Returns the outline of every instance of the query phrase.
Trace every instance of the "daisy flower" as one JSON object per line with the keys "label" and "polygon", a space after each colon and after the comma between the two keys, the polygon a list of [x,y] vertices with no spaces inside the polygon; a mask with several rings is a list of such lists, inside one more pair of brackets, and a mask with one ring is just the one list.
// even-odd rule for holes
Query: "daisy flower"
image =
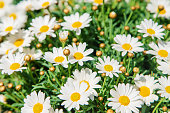
{"label": "daisy flower", "polygon": [[89,100],[88,96],[90,95],[86,92],[85,91],[87,88],[88,87],[86,83],[82,82],[84,83],[80,84],[77,82],[72,82],[72,80],[68,79],[68,80],[64,86],[61,86],[61,88],[60,92],[63,93],[57,96],[62,100],[64,100],[64,102],[60,105],[64,105],[65,108],[68,108],[69,112],[72,108],[76,108],[78,110],[80,109],[80,105],[88,105],[88,102],[87,101]]}
{"label": "daisy flower", "polygon": [[19,24],[20,25],[17,21],[14,21],[12,17],[10,18],[9,16],[8,18],[4,18],[0,21],[2,21],[2,23],[0,23],[0,36],[4,36],[8,34],[16,34],[14,33],[18,32],[18,29],[20,28]]}
{"label": "daisy flower", "polygon": [[139,47],[144,45],[140,42],[138,42],[138,38],[131,37],[131,35],[126,35],[128,36],[124,35],[116,35],[116,37],[114,39],[116,43],[119,43],[117,44],[112,44],[112,48],[117,50],[118,51],[122,51],[122,56],[123,56],[128,52],[132,53],[135,52],[135,53],[143,51],[144,49],[141,47]]}
{"label": "daisy flower", "polygon": [[142,24],[135,26],[139,29],[138,32],[143,33],[144,33],[143,37],[146,37],[151,36],[153,39],[155,37],[159,39],[163,38],[163,34],[164,35],[166,34],[162,33],[165,29],[162,28],[162,25],[158,25],[158,23],[154,23],[154,20],[153,22],[151,18],[150,20],[144,19],[145,20],[140,23]]}
{"label": "daisy flower", "polygon": [[58,2],[56,1],[58,0],[37,0],[37,3],[35,7],[36,7],[36,10],[48,8],[50,6]]}
{"label": "daisy flower", "polygon": [[155,56],[156,58],[161,59],[167,59],[170,54],[170,46],[166,45],[167,44],[162,41],[160,40],[159,39],[158,44],[157,46],[154,42],[152,42],[148,45],[154,50],[149,50],[145,53],[150,54],[151,54]]}
{"label": "daisy flower", "polygon": [[64,109],[55,109],[55,112],[53,108],[52,107],[49,111],[49,113],[64,113],[63,110]]}
{"label": "daisy flower", "polygon": [[106,73],[106,76],[108,76],[112,78],[114,74],[116,77],[120,76],[116,73],[121,73],[121,71],[119,71],[119,68],[122,66],[118,64],[120,63],[116,60],[112,59],[110,59],[109,55],[108,57],[104,56],[104,60],[103,60],[100,58],[98,58],[98,59],[100,63],[98,63],[96,64],[96,68],[99,69],[98,73]]}
{"label": "daisy flower", "polygon": [[78,12],[74,14],[73,14],[70,16],[64,16],[64,19],[66,22],[61,23],[61,26],[63,26],[63,29],[71,30],[76,31],[76,34],[79,35],[81,34],[81,29],[86,28],[84,27],[89,27],[90,26],[89,22],[90,24],[90,21],[92,21],[91,17],[88,13],[84,13],[84,14],[80,16]]}
{"label": "daisy flower", "polygon": [[157,60],[157,62],[159,65],[157,68],[162,71],[163,74],[166,74],[170,75],[170,57],[168,57],[168,59],[163,61],[161,60]]}
{"label": "daisy flower", "polygon": [[110,1],[108,0],[85,0],[85,2],[89,2],[94,3],[92,4],[98,6],[99,5],[103,5],[103,2],[108,3]]}
{"label": "daisy flower", "polygon": [[19,71],[23,71],[21,70],[26,69],[26,67],[22,67],[22,66],[24,63],[24,58],[25,54],[21,53],[23,54],[19,53],[16,53],[16,55],[11,53],[10,54],[9,52],[8,57],[3,57],[0,61],[0,69],[2,69],[2,74],[5,74],[6,73],[10,75],[11,74],[14,72]]}
{"label": "daisy flower", "polygon": [[68,62],[66,57],[63,53],[64,49],[61,47],[59,48],[53,47],[53,52],[45,52],[44,59],[49,62],[54,64],[55,65],[61,65],[66,68],[68,67]]}
{"label": "daisy flower", "polygon": [[70,51],[70,56],[69,54],[70,63],[73,64],[77,62],[78,62],[80,66],[83,66],[83,62],[90,60],[94,60],[92,57],[86,56],[92,53],[93,51],[93,49],[89,49],[85,51],[86,47],[87,44],[85,43],[79,43],[78,47],[77,48],[75,44],[72,45],[74,46],[68,45],[67,49],[68,48]]}
{"label": "daisy flower", "polygon": [[153,79],[155,78],[148,75],[143,76],[145,75],[137,75],[135,78],[135,84],[137,88],[140,92],[141,93],[139,93],[142,98],[142,99],[148,107],[149,105],[150,107],[150,103],[154,103],[153,102],[158,100],[158,96],[154,94],[153,93],[154,90],[157,89],[158,85],[155,83],[158,81]]}
{"label": "daisy flower", "polygon": [[21,53],[23,51],[23,47],[29,47],[31,42],[34,38],[31,36],[30,37],[30,32],[22,30],[19,31],[19,32],[14,35],[9,35],[9,37],[7,37],[7,39],[12,46],[13,44],[13,49],[16,50],[18,49]]}
{"label": "daisy flower", "polygon": [[139,95],[139,91],[137,91],[134,87],[129,84],[118,84],[118,88],[117,86],[113,86],[115,87],[115,90],[111,89],[110,92],[110,93],[113,98],[108,98],[109,101],[112,101],[108,103],[108,106],[111,106],[113,110],[114,108],[116,111],[116,113],[130,113],[134,112],[135,113],[139,113],[139,110],[136,108],[141,108],[143,103],[140,96]]}
{"label": "daisy flower", "polygon": [[31,60],[38,60],[42,57],[42,53],[43,54],[41,50],[35,50],[35,48],[29,49],[31,48],[24,48],[23,53],[25,53],[25,54],[30,56],[31,58]]}
{"label": "daisy flower", "polygon": [[1,94],[0,97],[0,102],[4,103],[4,105],[7,101],[6,102],[7,99],[5,98],[7,97]]}
{"label": "daisy flower", "polygon": [[90,98],[93,100],[94,100],[94,96],[98,96],[98,94],[95,89],[96,88],[101,88],[101,86],[96,84],[102,79],[100,77],[96,77],[97,73],[95,72],[91,72],[93,71],[87,68],[85,69],[81,69],[81,71],[77,70],[76,69],[73,73],[73,77],[72,75],[74,81],[79,82],[79,84],[85,83],[85,85],[86,83],[88,87],[86,87],[88,88],[84,91],[90,94]]}
{"label": "daisy flower", "polygon": [[24,103],[24,107],[21,108],[21,113],[49,113],[49,109],[51,108],[50,101],[50,97],[45,98],[45,93],[44,93],[40,91],[39,91],[37,95],[36,91],[32,92],[29,96],[28,94],[26,99],[24,99],[25,105]]}
{"label": "daisy flower", "polygon": [[37,0],[24,0],[20,1],[17,5],[17,7],[20,9],[22,9],[26,11],[31,11],[29,10],[34,11],[35,9],[35,4],[37,4]]}
{"label": "daisy flower", "polygon": [[60,31],[59,34],[59,39],[61,42],[65,42],[68,38],[68,31]]}
{"label": "daisy flower", "polygon": [[9,43],[9,41],[4,41],[6,42],[1,43],[0,48],[0,55],[4,55],[5,56],[9,54],[9,52],[13,51],[12,52],[14,51],[13,48],[14,47],[13,44]]}
{"label": "daisy flower", "polygon": [[46,17],[41,17],[41,16],[34,19],[32,21],[31,26],[33,26],[29,28],[29,29],[32,33],[36,35],[36,36],[39,40],[41,42],[45,39],[47,35],[49,36],[56,37],[56,36],[53,29],[56,24],[56,19],[54,16],[51,20],[49,15],[44,16]]}
{"label": "daisy flower", "polygon": [[161,77],[158,79],[160,84],[159,87],[160,90],[157,92],[162,96],[160,97],[164,97],[170,100],[170,77],[169,75],[167,79],[166,77]]}
{"label": "daisy flower", "polygon": [[[170,12],[169,14],[170,10],[170,1],[168,0],[151,0],[149,4],[147,6],[147,10],[151,12],[152,13],[154,13],[154,17],[156,17],[159,12],[158,18],[159,17],[164,17],[168,19],[169,17],[170,19]],[[163,6],[165,8],[163,10],[159,11],[158,7],[160,6]]]}
{"label": "daisy flower", "polygon": [[7,10],[10,9],[10,5],[11,5],[13,0],[0,0],[0,17],[4,16]]}

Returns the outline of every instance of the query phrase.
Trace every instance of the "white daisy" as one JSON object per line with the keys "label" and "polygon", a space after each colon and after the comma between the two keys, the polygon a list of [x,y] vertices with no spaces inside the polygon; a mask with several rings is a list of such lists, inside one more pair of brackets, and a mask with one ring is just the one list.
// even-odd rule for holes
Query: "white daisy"
{"label": "white daisy", "polygon": [[61,42],[65,42],[68,38],[68,31],[60,31],[59,34],[59,39]]}
{"label": "white daisy", "polygon": [[62,100],[64,100],[64,102],[60,105],[64,105],[65,108],[68,108],[69,112],[72,108],[76,108],[78,110],[80,109],[80,105],[88,105],[88,102],[87,101],[89,100],[88,96],[90,95],[86,92],[85,91],[87,88],[88,87],[86,83],[82,82],[84,83],[80,84],[77,82],[72,82],[72,80],[68,79],[68,80],[64,86],[62,86],[60,92],[63,93],[57,96]]}
{"label": "white daisy", "polygon": [[149,105],[150,107],[150,103],[154,103],[153,102],[158,100],[158,96],[154,94],[153,93],[154,90],[158,88],[158,85],[155,83],[158,81],[153,79],[155,78],[148,75],[143,76],[145,75],[137,75],[135,79],[135,84],[138,89],[140,92],[141,93],[139,93],[142,98],[142,99],[148,107]]}
{"label": "white daisy", "polygon": [[[169,17],[170,19],[170,12],[169,14],[170,10],[170,1],[168,0],[151,0],[149,4],[147,6],[147,11],[148,9],[151,13],[155,13],[154,16],[155,17],[156,17],[158,13],[159,13],[158,17],[164,17],[168,19]],[[165,8],[159,12],[159,11],[158,6],[162,6]]]}
{"label": "white daisy", "polygon": [[49,36],[56,37],[56,34],[55,34],[53,29],[56,24],[56,19],[54,16],[51,20],[49,15],[44,16],[46,17],[41,17],[41,16],[36,18],[32,20],[32,24],[31,22],[32,27],[29,28],[29,29],[32,33],[36,35],[40,42],[41,42],[45,39],[47,35]]}
{"label": "white daisy", "polygon": [[161,59],[167,59],[170,54],[170,46],[166,45],[167,44],[162,41],[160,39],[157,46],[154,42],[152,42],[148,45],[154,50],[149,50],[145,53],[150,54],[151,54],[155,56],[156,58]]}
{"label": "white daisy", "polygon": [[63,110],[64,109],[55,109],[55,112],[53,108],[51,108],[49,112],[50,113],[64,113]]}
{"label": "white daisy", "polygon": [[64,50],[61,46],[60,48],[53,47],[53,52],[45,52],[44,59],[50,62],[51,63],[53,63],[55,65],[61,65],[66,68],[68,67],[68,62],[66,57],[63,53],[63,49]]}
{"label": "white daisy", "polygon": [[18,49],[21,53],[23,51],[23,47],[29,47],[31,42],[34,38],[31,36],[30,37],[30,32],[21,30],[19,32],[14,35],[9,35],[11,36],[7,37],[7,39],[12,46],[13,44],[13,49],[15,50]]}
{"label": "white daisy", "polygon": [[141,96],[139,96],[139,91],[136,91],[136,90],[132,85],[128,84],[124,85],[126,84],[118,84],[118,88],[117,86],[113,86],[115,87],[115,90],[111,89],[110,92],[110,93],[113,98],[109,98],[107,99],[112,102],[107,103],[109,104],[107,105],[112,107],[112,109],[116,109],[116,113],[130,113],[134,112],[135,113],[139,113],[139,110],[136,108],[141,108],[143,103],[141,99]]}
{"label": "white daisy", "polygon": [[14,51],[13,48],[14,47],[13,44],[9,43],[9,41],[4,41],[6,42],[1,43],[0,48],[0,55],[1,55],[5,56],[9,54],[9,53]]}
{"label": "white daisy", "polygon": [[138,38],[131,37],[131,35],[126,35],[128,36],[124,35],[116,35],[116,37],[114,39],[116,43],[119,43],[117,44],[112,44],[112,48],[117,50],[118,51],[122,51],[122,56],[123,56],[128,52],[133,53],[133,52],[137,53],[138,52],[142,52],[144,49],[141,47],[139,47],[144,45],[140,42],[138,42]]}
{"label": "white daisy", "polygon": [[109,55],[108,57],[104,56],[104,60],[103,60],[100,58],[98,58],[98,59],[100,63],[98,63],[96,64],[96,68],[99,69],[98,73],[106,73],[106,76],[108,76],[112,78],[114,74],[116,77],[120,76],[116,73],[121,73],[121,71],[119,71],[119,68],[122,66],[118,64],[120,63],[116,60],[112,59],[110,59]]}
{"label": "white daisy", "polygon": [[21,113],[49,113],[49,109],[51,108],[50,101],[50,97],[45,98],[45,93],[44,93],[40,91],[39,91],[37,95],[36,91],[32,92],[29,96],[28,94],[26,99],[24,99],[25,105],[24,103],[24,107],[21,108]]}
{"label": "white daisy", "polygon": [[81,34],[81,29],[86,28],[84,27],[89,27],[90,26],[89,22],[90,24],[90,21],[92,21],[91,17],[88,13],[84,13],[84,14],[80,16],[78,12],[74,14],[73,14],[70,16],[64,16],[64,19],[66,22],[61,23],[61,26],[63,26],[63,29],[71,30],[76,31],[76,34],[79,35]]}
{"label": "white daisy", "polygon": [[139,29],[138,32],[143,33],[144,33],[143,37],[151,36],[153,39],[155,37],[159,39],[164,37],[162,36],[166,34],[162,33],[165,29],[162,28],[162,25],[158,25],[158,23],[154,23],[154,20],[153,22],[151,18],[150,20],[144,19],[145,20],[140,23],[142,24],[135,26]]}
{"label": "white daisy", "polygon": [[8,103],[7,102],[6,96],[5,96],[1,94],[0,97],[0,102],[4,103]]}
{"label": "white daisy", "polygon": [[4,15],[6,12],[10,7],[10,5],[11,5],[13,0],[0,0],[0,17],[4,16]]}
{"label": "white daisy", "polygon": [[10,75],[11,74],[14,72],[19,71],[23,71],[21,70],[26,69],[26,67],[22,67],[22,66],[24,63],[24,58],[25,54],[21,53],[23,54],[19,53],[14,54],[10,53],[9,52],[8,57],[3,57],[0,61],[0,69],[2,69],[2,74],[6,73]]}
{"label": "white daisy", "polygon": [[36,7],[35,5],[36,10],[48,8],[49,6],[54,4],[57,3],[57,0],[37,0],[37,2]]}
{"label": "white daisy", "polygon": [[85,51],[86,47],[86,43],[79,43],[78,47],[77,48],[75,44],[72,45],[74,46],[68,45],[67,49],[68,48],[70,51],[70,56],[69,54],[70,63],[73,64],[77,62],[78,62],[80,66],[83,66],[83,62],[91,60],[94,60],[92,57],[86,56],[92,53],[93,51],[93,49],[89,49]]}
{"label": "white daisy", "polygon": [[35,50],[35,48],[29,49],[31,48],[24,48],[23,53],[25,53],[25,54],[30,56],[31,58],[31,60],[38,60],[42,57],[42,53],[43,54],[41,50]]}
{"label": "white daisy", "polygon": [[108,3],[109,3],[109,0],[85,0],[85,2],[89,2],[94,3],[92,4],[98,6],[99,5],[103,5],[103,2]]}
{"label": "white daisy", "polygon": [[162,71],[163,74],[167,74],[170,75],[170,57],[168,57],[168,59],[163,61],[159,60],[157,60],[157,62],[159,65],[157,68]]}
{"label": "white daisy", "polygon": [[97,73],[95,72],[91,72],[93,71],[87,68],[85,69],[81,69],[81,71],[77,70],[76,69],[73,73],[73,77],[72,75],[74,81],[79,82],[79,84],[85,83],[85,85],[86,83],[88,87],[87,88],[85,91],[90,94],[90,99],[94,100],[94,96],[98,96],[98,94],[95,89],[96,88],[101,88],[101,86],[96,84],[102,79],[100,77],[96,77]]}
{"label": "white daisy", "polygon": [[35,5],[37,4],[37,0],[24,0],[20,1],[17,5],[18,8],[26,11],[31,11],[29,10],[34,11],[35,9]]}
{"label": "white daisy", "polygon": [[0,36],[4,36],[10,33],[10,34],[14,34],[19,31],[17,30],[21,27],[20,24],[16,21],[14,21],[12,17],[10,18],[9,16],[8,18],[4,18],[2,19],[2,23],[0,23]]}
{"label": "white daisy", "polygon": [[159,87],[160,90],[157,92],[162,96],[160,97],[164,97],[170,100],[170,77],[169,75],[167,79],[166,77],[161,77],[158,79],[160,84]]}

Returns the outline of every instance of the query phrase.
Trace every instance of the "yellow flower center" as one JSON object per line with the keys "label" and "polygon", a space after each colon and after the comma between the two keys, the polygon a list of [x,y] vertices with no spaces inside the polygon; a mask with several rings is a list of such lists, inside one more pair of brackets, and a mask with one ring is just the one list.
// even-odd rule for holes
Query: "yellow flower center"
{"label": "yellow flower center", "polygon": [[14,27],[10,26],[6,28],[5,31],[9,32],[13,30],[13,28]]}
{"label": "yellow flower center", "polygon": [[39,103],[38,103],[34,105],[33,110],[34,113],[41,113],[43,110],[43,105]]}
{"label": "yellow flower center", "polygon": [[125,50],[132,50],[132,46],[130,44],[126,43],[122,45],[122,48]]}
{"label": "yellow flower center", "polygon": [[82,26],[82,23],[78,21],[76,23],[75,21],[72,25],[73,28],[78,28]]}
{"label": "yellow flower center", "polygon": [[5,4],[3,1],[0,1],[0,8],[4,8]]}
{"label": "yellow flower center", "polygon": [[16,70],[20,68],[20,64],[18,63],[13,63],[10,67],[11,70]]}
{"label": "yellow flower center", "polygon": [[94,0],[94,3],[98,4],[102,4],[103,2],[103,0]]}
{"label": "yellow flower center", "polygon": [[17,47],[19,47],[24,43],[24,39],[17,39],[14,43],[14,45]]}
{"label": "yellow flower center", "polygon": [[80,100],[81,95],[77,92],[76,92],[72,94],[70,98],[73,102],[78,102],[76,101]]}
{"label": "yellow flower center", "polygon": [[13,13],[8,16],[11,17],[15,20],[16,20],[17,16],[15,13]]}
{"label": "yellow flower center", "polygon": [[165,88],[166,92],[170,94],[170,86],[166,86]]}
{"label": "yellow flower center", "polygon": [[79,60],[83,58],[84,56],[82,53],[78,52],[77,52],[72,56],[77,60]]}
{"label": "yellow flower center", "polygon": [[87,84],[88,86],[86,90],[84,91],[87,91],[90,87],[90,85],[88,81],[84,80],[83,80],[79,83],[81,84],[83,82]]}
{"label": "yellow flower center", "polygon": [[9,49],[4,53],[7,54],[8,54],[10,49]]}
{"label": "yellow flower center", "polygon": [[160,15],[162,15],[166,13],[166,10],[164,9],[159,12],[159,9],[157,9],[157,13],[158,11]]}
{"label": "yellow flower center", "polygon": [[125,106],[129,105],[130,101],[129,97],[125,96],[120,96],[119,99],[120,104]]}
{"label": "yellow flower center", "polygon": [[151,35],[155,34],[155,31],[152,29],[147,29],[147,33],[149,33]]}
{"label": "yellow flower center", "polygon": [[59,56],[55,58],[54,61],[60,63],[62,63],[64,61],[64,57],[60,56]]}
{"label": "yellow flower center", "polygon": [[140,89],[140,95],[144,97],[146,97],[150,95],[150,89],[148,87],[144,86],[140,87],[139,91]]}
{"label": "yellow flower center", "polygon": [[49,30],[49,26],[45,25],[40,28],[40,32],[47,32]]}
{"label": "yellow flower center", "polygon": [[168,57],[168,52],[165,50],[159,50],[158,53],[159,56],[164,57]]}
{"label": "yellow flower center", "polygon": [[110,65],[105,65],[104,68],[104,70],[109,72],[113,71],[113,67]]}
{"label": "yellow flower center", "polygon": [[26,6],[25,8],[28,12],[32,7],[32,4],[30,4]]}
{"label": "yellow flower center", "polygon": [[48,6],[49,6],[50,3],[47,1],[46,3],[45,1],[42,5],[43,8],[44,6],[44,8]]}

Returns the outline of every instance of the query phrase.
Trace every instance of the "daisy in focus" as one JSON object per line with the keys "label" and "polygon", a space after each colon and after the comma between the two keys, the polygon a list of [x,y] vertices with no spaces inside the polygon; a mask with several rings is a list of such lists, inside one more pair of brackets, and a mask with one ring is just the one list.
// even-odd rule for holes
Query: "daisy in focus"
{"label": "daisy in focus", "polygon": [[100,58],[98,58],[98,59],[100,63],[98,63],[96,64],[96,68],[99,69],[98,73],[106,73],[106,76],[108,76],[112,78],[114,74],[117,78],[118,77],[120,76],[116,73],[120,73],[122,72],[118,69],[122,66],[118,64],[120,63],[116,60],[112,59],[110,59],[109,55],[108,57],[104,56],[104,60],[103,60]]}
{"label": "daisy in focus", "polygon": [[35,35],[39,40],[41,42],[45,39],[47,35],[49,36],[56,37],[56,34],[55,34],[53,29],[56,24],[56,19],[54,16],[51,20],[49,15],[44,16],[46,17],[41,17],[41,16],[34,19],[32,21],[31,26],[33,26],[28,29],[30,30],[32,34],[36,34]]}
{"label": "daisy in focus", "polygon": [[114,39],[116,43],[119,43],[117,44],[112,44],[112,48],[117,50],[118,51],[122,51],[122,56],[123,56],[128,52],[133,53],[136,52],[134,53],[141,52],[144,50],[142,47],[139,47],[144,45],[140,42],[138,42],[138,38],[131,37],[131,35],[126,35],[128,36],[124,35],[116,35],[116,37]]}
{"label": "daisy in focus", "polygon": [[12,4],[12,0],[0,0],[0,17],[4,16],[6,12],[6,11],[10,9],[10,5]]}
{"label": "daisy in focus", "polygon": [[170,76],[167,77],[169,78],[163,77],[161,77],[158,79],[160,84],[159,87],[160,90],[158,92],[162,98],[163,97],[164,97],[170,100]]}
{"label": "daisy in focus", "polygon": [[158,96],[154,94],[153,95],[153,91],[157,89],[158,87],[157,83],[156,85],[157,82],[158,81],[153,79],[155,78],[148,75],[143,76],[145,75],[139,75],[139,73],[135,78],[135,84],[138,89],[140,92],[141,93],[139,93],[142,98],[142,99],[148,107],[149,105],[150,107],[151,102],[152,104],[153,102],[158,100]]}
{"label": "daisy in focus", "polygon": [[11,74],[14,72],[19,71],[23,71],[21,70],[26,69],[26,67],[22,67],[24,63],[24,58],[25,54],[21,53],[23,54],[19,53],[16,53],[16,54],[9,53],[7,56],[9,57],[3,57],[0,61],[0,69],[2,69],[2,74],[5,74],[6,73],[10,75]]}
{"label": "daisy in focus", "polygon": [[41,50],[35,50],[35,48],[29,49],[31,48],[24,48],[23,50],[23,54],[24,52],[25,54],[30,56],[31,58],[31,60],[40,60],[40,58],[41,58],[43,53],[42,52]]}
{"label": "daisy in focus", "polygon": [[45,52],[44,59],[49,62],[54,64],[55,65],[61,65],[66,68],[68,67],[68,62],[66,57],[63,53],[64,49],[61,47],[59,48],[53,47],[53,52]]}
{"label": "daisy in focus", "polygon": [[90,99],[94,100],[94,96],[98,96],[98,94],[95,89],[96,88],[101,88],[101,86],[97,84],[101,79],[100,77],[96,77],[97,73],[95,72],[91,72],[93,71],[87,68],[85,69],[81,69],[81,71],[77,70],[76,69],[73,73],[73,77],[72,75],[73,79],[73,83],[75,81],[79,83],[80,84],[84,83],[88,86],[85,91],[86,92],[90,94]]}
{"label": "daisy in focus", "polygon": [[154,20],[153,22],[151,18],[150,20],[144,19],[145,20],[140,23],[142,24],[135,26],[139,29],[138,32],[143,33],[144,33],[143,37],[148,37],[149,36],[153,38],[155,37],[159,39],[163,39],[165,37],[162,37],[166,34],[162,33],[162,32],[166,29],[162,28],[162,25],[158,25],[158,23],[154,23]]}
{"label": "daisy in focus", "polygon": [[91,25],[89,24],[92,20],[90,14],[86,13],[84,13],[84,14],[80,16],[78,12],[69,16],[65,16],[64,19],[66,22],[61,23],[61,26],[63,26],[63,29],[72,30],[72,31],[76,31],[76,34],[79,35],[81,34],[81,29],[86,28],[84,27],[88,27]]}
{"label": "daisy in focus", "polygon": [[16,21],[12,19],[14,18],[10,17],[7,17],[9,18],[3,18],[2,21],[1,19],[2,23],[0,23],[0,36],[4,36],[8,34],[16,34],[14,33],[18,32],[19,28],[21,27],[19,23]]}
{"label": "daisy in focus", "polygon": [[37,0],[37,3],[35,7],[37,11],[38,10],[48,8],[48,7],[57,3],[57,0]]}
{"label": "daisy in focus", "polygon": [[111,106],[113,110],[114,108],[116,112],[117,113],[130,113],[134,112],[135,113],[139,113],[139,110],[136,108],[141,108],[143,104],[142,99],[141,101],[141,96],[139,96],[139,91],[137,91],[134,87],[129,84],[118,84],[118,86],[114,86],[115,88],[115,90],[111,89],[110,92],[110,93],[113,98],[108,98],[109,101],[112,101],[108,103],[108,106]]}
{"label": "daisy in focus", "polygon": [[21,108],[21,113],[49,113],[49,109],[51,108],[50,101],[50,97],[45,98],[45,93],[44,93],[40,91],[39,91],[37,95],[36,91],[32,92],[29,96],[28,94],[26,99],[24,99],[25,105],[24,103],[24,107]]}
{"label": "daisy in focus", "polygon": [[60,89],[61,94],[57,96],[62,100],[64,100],[64,102],[60,105],[65,105],[63,106],[69,110],[69,112],[72,108],[76,108],[78,110],[80,109],[80,105],[88,105],[88,102],[86,102],[90,99],[87,97],[90,95],[86,92],[85,91],[88,87],[86,83],[84,83],[84,82],[80,84],[79,82],[72,82],[72,80],[68,79],[65,85],[64,83],[64,86],[61,86],[61,91]]}
{"label": "daisy in focus", "polygon": [[169,56],[167,60],[163,60],[163,61],[158,59],[157,62],[159,65],[157,68],[159,69],[157,70],[161,70],[163,74],[167,74],[170,75],[170,68],[169,70],[170,66],[170,58]]}
{"label": "daisy in focus", "polygon": [[77,48],[75,44],[72,45],[74,46],[68,45],[67,49],[68,48],[70,50],[69,61],[72,65],[73,64],[77,62],[78,62],[80,66],[83,66],[83,62],[91,60],[95,60],[91,57],[87,55],[91,54],[93,51],[93,49],[89,49],[85,51],[87,44],[85,43],[79,43],[78,47]]}
{"label": "daisy in focus", "polygon": [[[151,12],[151,13],[155,13],[154,14],[155,19],[158,13],[158,17],[164,17],[168,19],[169,17],[170,19],[170,12],[169,14],[170,10],[170,1],[168,0],[150,0],[150,2],[147,6],[147,10]],[[161,10],[159,10],[160,5],[162,7],[164,8]]]}

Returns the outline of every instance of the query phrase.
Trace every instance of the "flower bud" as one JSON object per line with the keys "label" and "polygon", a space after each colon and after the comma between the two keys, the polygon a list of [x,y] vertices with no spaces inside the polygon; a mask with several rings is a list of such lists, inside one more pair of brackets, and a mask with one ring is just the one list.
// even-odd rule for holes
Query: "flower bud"
{"label": "flower bud", "polygon": [[68,31],[60,31],[59,34],[59,40],[63,43],[65,43],[67,41],[68,37]]}
{"label": "flower bud", "polygon": [[102,51],[97,51],[96,54],[96,56],[102,56]]}
{"label": "flower bud", "polygon": [[70,54],[70,50],[69,49],[65,49],[63,52],[63,53],[65,56],[69,56]]}

